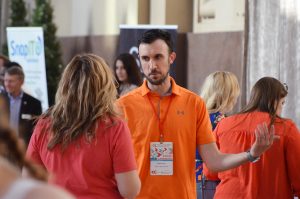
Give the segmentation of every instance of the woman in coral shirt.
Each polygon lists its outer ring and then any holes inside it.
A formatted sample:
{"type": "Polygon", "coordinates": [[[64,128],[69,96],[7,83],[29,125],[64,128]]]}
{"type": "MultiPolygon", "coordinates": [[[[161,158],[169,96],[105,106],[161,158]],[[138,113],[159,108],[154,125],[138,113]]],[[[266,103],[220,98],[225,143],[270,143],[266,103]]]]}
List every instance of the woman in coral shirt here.
{"type": "Polygon", "coordinates": [[[112,72],[103,59],[93,54],[76,55],[67,66],[64,71],[61,78],[56,95],[56,104],[48,110],[46,112],[38,122],[31,138],[27,152],[27,156],[34,161],[47,169],[52,175],[51,182],[64,188],[71,192],[79,199],[119,199],[123,198],[132,199],[138,194],[140,187],[140,181],[136,169],[136,165],[130,133],[126,123],[117,117],[114,105],[117,94],[112,72]]]}
{"type": "MultiPolygon", "coordinates": [[[[250,100],[241,113],[221,120],[214,132],[218,146],[221,152],[226,153],[236,153],[250,149],[251,145],[255,139],[255,127],[259,124],[264,122],[268,124],[270,128],[274,128],[276,135],[280,136],[279,140],[275,141],[269,150],[260,157],[252,157],[249,151],[248,155],[250,162],[239,167],[226,171],[218,173],[218,176],[221,181],[216,190],[215,199],[231,198],[240,199],[250,198],[261,199],[269,198],[276,199],[284,199],[293,198],[293,194],[299,197],[300,193],[300,163],[297,158],[300,157],[300,134],[295,124],[289,119],[283,118],[280,116],[285,99],[288,93],[286,88],[281,82],[274,78],[270,77],[263,77],[254,86],[251,92],[250,100]]],[[[207,170],[203,172],[208,175],[210,174],[207,170]]]]}

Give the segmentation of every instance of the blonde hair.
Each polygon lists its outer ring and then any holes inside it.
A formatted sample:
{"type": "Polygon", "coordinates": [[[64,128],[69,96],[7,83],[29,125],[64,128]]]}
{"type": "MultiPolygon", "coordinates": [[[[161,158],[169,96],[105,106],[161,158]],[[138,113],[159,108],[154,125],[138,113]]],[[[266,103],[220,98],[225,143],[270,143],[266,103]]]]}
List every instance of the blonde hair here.
{"type": "Polygon", "coordinates": [[[237,78],[233,73],[224,71],[216,71],[208,76],[205,80],[201,90],[201,95],[205,102],[209,113],[219,112],[223,113],[231,111],[233,107],[236,102],[236,100],[240,93],[240,89],[239,84],[237,78]]]}
{"type": "Polygon", "coordinates": [[[57,144],[61,143],[64,149],[69,143],[84,134],[89,140],[95,137],[96,122],[116,115],[114,104],[116,99],[117,93],[114,76],[111,70],[102,58],[93,54],[83,54],[81,55],[76,55],[66,67],[60,80],[55,100],[55,105],[46,112],[43,117],[46,118],[50,118],[51,123],[49,129],[52,135],[48,145],[48,149],[52,149],[57,144]]]}

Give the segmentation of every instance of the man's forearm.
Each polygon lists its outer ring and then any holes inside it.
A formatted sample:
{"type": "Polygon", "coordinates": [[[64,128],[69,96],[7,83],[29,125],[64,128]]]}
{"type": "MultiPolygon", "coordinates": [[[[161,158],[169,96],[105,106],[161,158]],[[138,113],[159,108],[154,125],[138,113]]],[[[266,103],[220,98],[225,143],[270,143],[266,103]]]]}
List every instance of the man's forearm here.
{"type": "Polygon", "coordinates": [[[201,156],[209,170],[213,172],[218,172],[234,168],[244,163],[248,162],[247,153],[248,152],[244,152],[236,154],[225,154],[220,152],[217,148],[216,144],[214,143],[209,143],[211,144],[201,145],[197,148],[201,151],[201,156]]]}

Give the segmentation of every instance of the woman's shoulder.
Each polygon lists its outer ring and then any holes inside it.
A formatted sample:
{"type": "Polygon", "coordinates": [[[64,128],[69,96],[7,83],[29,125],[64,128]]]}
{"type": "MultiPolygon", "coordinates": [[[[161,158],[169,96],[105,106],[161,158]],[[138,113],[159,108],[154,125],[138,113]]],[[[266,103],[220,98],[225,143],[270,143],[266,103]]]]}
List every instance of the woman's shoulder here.
{"type": "Polygon", "coordinates": [[[277,118],[276,122],[279,122],[284,123],[289,126],[296,126],[295,122],[291,119],[289,118],[277,118]]]}
{"type": "Polygon", "coordinates": [[[297,132],[299,133],[298,127],[297,126],[293,120],[288,118],[277,118],[275,122],[275,125],[281,126],[285,128],[287,131],[288,132],[292,132],[290,131],[297,132]]]}
{"type": "Polygon", "coordinates": [[[239,113],[226,117],[224,117],[218,122],[219,130],[224,131],[232,130],[234,129],[236,131],[244,130],[247,128],[249,128],[250,124],[253,123],[253,119],[258,116],[254,116],[254,115],[247,113],[239,113]]]}
{"type": "Polygon", "coordinates": [[[119,128],[125,125],[126,125],[126,123],[123,119],[116,115],[117,116],[107,116],[103,119],[99,119],[98,122],[98,126],[100,127],[104,127],[105,130],[106,128],[106,130],[110,128],[119,128]]]}
{"type": "Polygon", "coordinates": [[[138,86],[134,84],[130,84],[129,86],[129,90],[131,90],[137,88],[138,86]]]}
{"type": "Polygon", "coordinates": [[[98,126],[97,129],[97,136],[103,137],[101,136],[104,136],[105,137],[112,142],[114,142],[120,138],[121,136],[123,139],[124,135],[125,137],[130,135],[130,132],[126,122],[122,119],[117,116],[110,116],[112,117],[107,117],[107,118],[103,120],[99,120],[98,126]]]}
{"type": "Polygon", "coordinates": [[[41,117],[37,119],[36,122],[35,128],[34,131],[35,134],[40,134],[46,132],[48,130],[49,130],[50,125],[51,123],[51,119],[49,118],[45,118],[41,117]]]}
{"type": "Polygon", "coordinates": [[[48,117],[39,117],[38,119],[37,117],[36,124],[37,126],[40,125],[38,126],[42,125],[40,126],[50,125],[51,121],[52,120],[48,117]]]}
{"type": "Polygon", "coordinates": [[[119,88],[119,95],[122,96],[126,95],[127,94],[131,91],[137,88],[138,88],[138,86],[134,84],[125,84],[127,85],[121,84],[119,88]]]}
{"type": "Polygon", "coordinates": [[[230,116],[226,117],[225,121],[227,122],[230,121],[248,121],[249,119],[254,120],[256,119],[261,120],[269,120],[269,118],[270,118],[268,113],[255,111],[254,112],[242,113],[237,113],[230,116]]]}
{"type": "MultiPolygon", "coordinates": [[[[244,113],[239,113],[225,118],[220,122],[220,126],[221,124],[223,129],[227,126],[231,127],[234,126],[240,126],[240,128],[244,128],[245,127],[249,128],[251,127],[255,127],[259,124],[264,123],[264,122],[268,124],[270,123],[271,119],[269,114],[265,112],[253,111],[254,112],[244,113]]],[[[296,124],[290,119],[277,117],[274,124],[276,128],[286,128],[284,129],[296,128],[297,130],[296,124]]]]}

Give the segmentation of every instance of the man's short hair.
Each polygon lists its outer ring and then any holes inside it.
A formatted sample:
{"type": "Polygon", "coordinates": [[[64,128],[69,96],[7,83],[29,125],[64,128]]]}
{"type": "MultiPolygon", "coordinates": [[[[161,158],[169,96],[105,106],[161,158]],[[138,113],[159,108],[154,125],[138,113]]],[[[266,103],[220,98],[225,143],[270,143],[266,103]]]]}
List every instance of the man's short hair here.
{"type": "Polygon", "coordinates": [[[6,62],[4,65],[5,68],[7,69],[13,67],[18,67],[22,68],[20,64],[16,62],[14,62],[8,61],[10,62],[6,62]]]}
{"type": "Polygon", "coordinates": [[[143,43],[150,44],[158,39],[164,40],[167,45],[168,45],[170,54],[172,51],[173,53],[173,42],[170,33],[164,30],[158,29],[152,29],[143,33],[142,37],[138,40],[138,47],[143,43]]]}
{"type": "Polygon", "coordinates": [[[5,72],[5,74],[11,75],[15,75],[19,76],[23,81],[25,77],[23,70],[20,66],[11,66],[11,67],[6,69],[5,72]]]}

